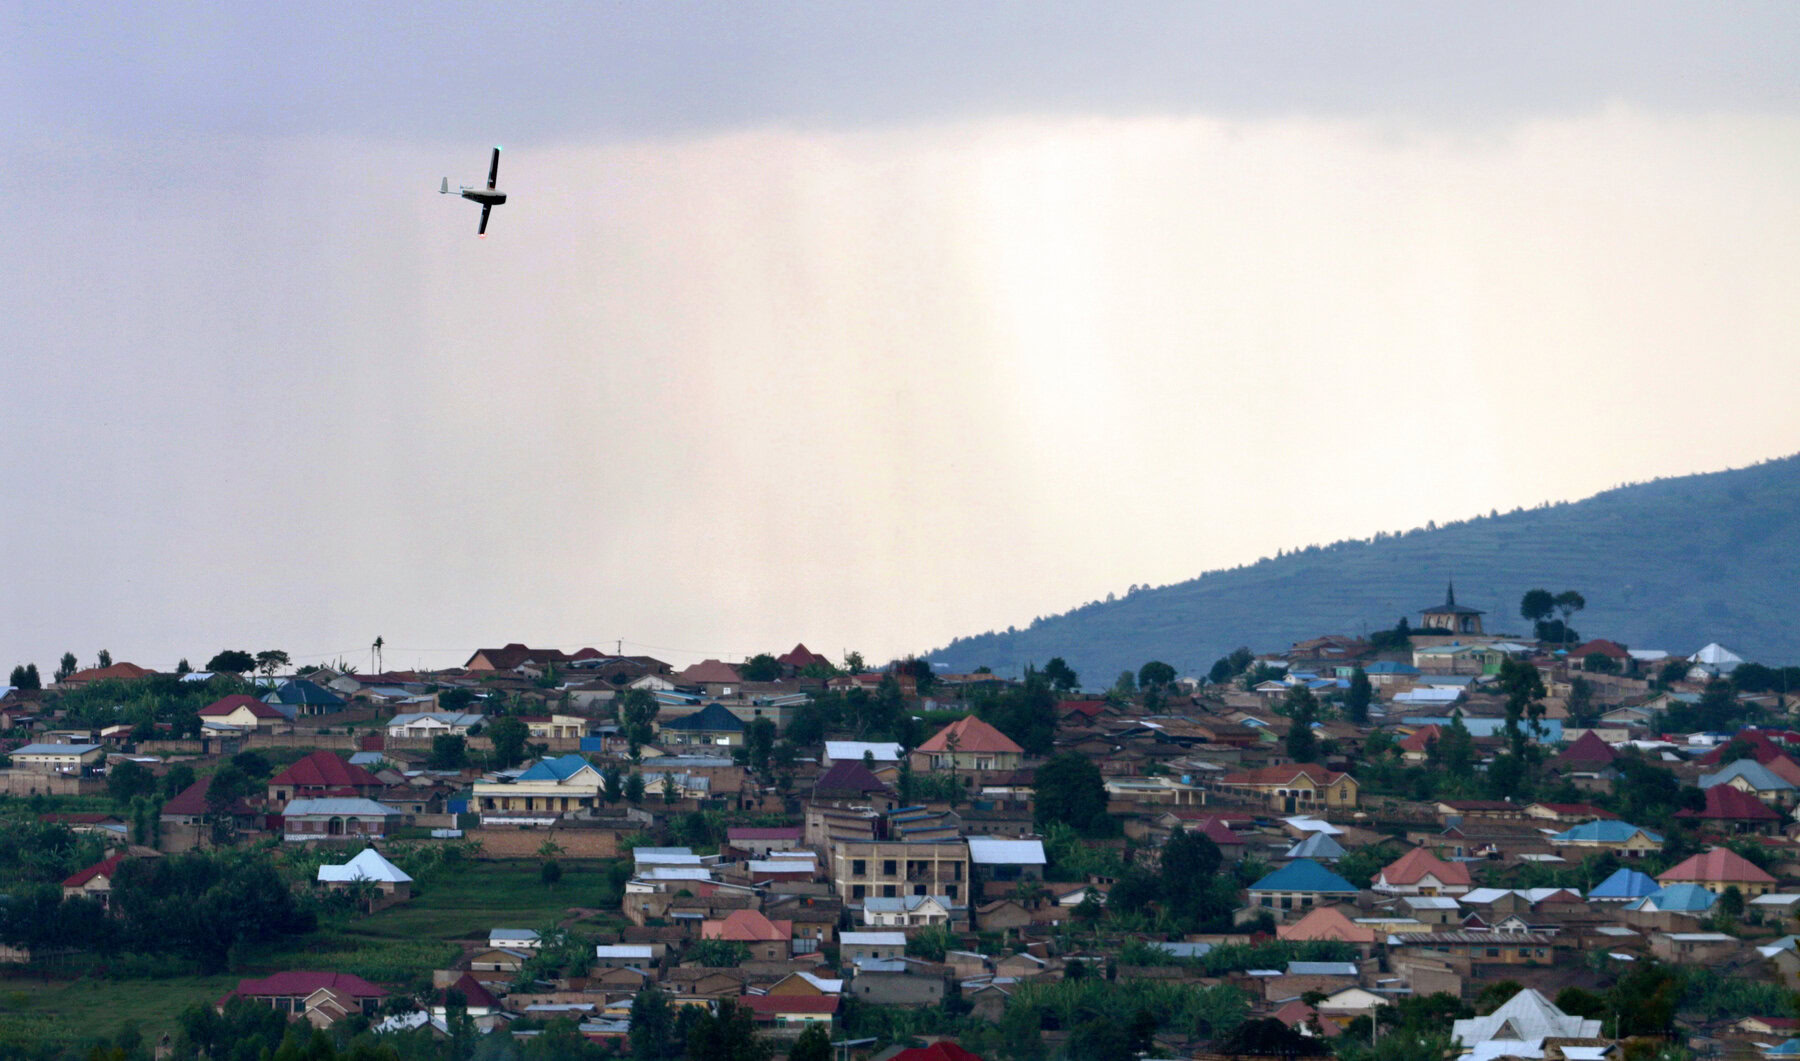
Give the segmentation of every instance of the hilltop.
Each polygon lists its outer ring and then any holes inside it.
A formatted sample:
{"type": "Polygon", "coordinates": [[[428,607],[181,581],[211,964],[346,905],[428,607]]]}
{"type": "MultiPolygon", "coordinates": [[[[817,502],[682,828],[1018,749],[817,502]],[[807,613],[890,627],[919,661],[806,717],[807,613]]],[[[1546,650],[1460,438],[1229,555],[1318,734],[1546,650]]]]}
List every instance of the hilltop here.
{"type": "Polygon", "coordinates": [[[1168,586],[1138,590],[1119,600],[1091,603],[1020,628],[957,639],[925,656],[955,672],[986,664],[1001,674],[1060,655],[1079,671],[1088,687],[1105,687],[1119,671],[1159,657],[1185,674],[1203,672],[1213,660],[1241,644],[1260,652],[1285,649],[1294,641],[1326,633],[1357,633],[1391,626],[1403,615],[1416,625],[1419,609],[1444,601],[1446,582],[1454,578],[1458,602],[1484,609],[1489,632],[1530,631],[1518,614],[1519,597],[1529,588],[1578,589],[1589,603],[1572,623],[1579,631],[1641,647],[1688,653],[1715,639],[1751,659],[1773,663],[1800,660],[1800,624],[1793,622],[1792,588],[1800,581],[1800,465],[1800,454],[1739,469],[1627,485],[1581,500],[1489,515],[1451,524],[1307,548],[1168,586]]]}

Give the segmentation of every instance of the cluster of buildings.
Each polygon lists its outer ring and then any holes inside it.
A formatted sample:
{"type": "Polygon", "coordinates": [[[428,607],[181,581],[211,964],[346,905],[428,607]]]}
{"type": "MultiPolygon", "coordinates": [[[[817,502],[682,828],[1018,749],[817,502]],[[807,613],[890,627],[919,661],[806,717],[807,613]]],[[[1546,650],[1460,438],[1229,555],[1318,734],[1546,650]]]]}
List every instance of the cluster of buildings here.
{"type": "MultiPolygon", "coordinates": [[[[31,741],[12,750],[13,774],[84,776],[130,757],[156,768],[253,749],[307,749],[223,812],[206,798],[210,774],[163,805],[164,851],[208,842],[222,812],[236,833],[368,848],[319,870],[319,887],[354,890],[368,912],[409,900],[414,882],[380,852],[397,832],[478,839],[491,858],[534,858],[547,841],[568,858],[630,860],[615,920],[585,968],[526,984],[519,977],[543,942],[534,930],[497,928],[436,977],[487,1028],[525,1016],[568,1015],[596,1039],[626,1034],[632,999],[653,985],[681,1006],[736,1001],[776,1036],[840,1020],[849,1006],[939,1007],[950,997],[995,1020],[1022,984],[1104,966],[1116,977],[1239,986],[1259,1015],[1328,1041],[1402,996],[1446,992],[1468,999],[1504,979],[1526,988],[1490,1015],[1455,1024],[1464,1056],[1604,1060],[1616,1049],[1595,1020],[1563,1013],[1547,1000],[1576,968],[1598,989],[1604,976],[1591,961],[1703,963],[1725,975],[1780,978],[1800,989],[1799,733],[1770,727],[1733,733],[1665,733],[1660,719],[1740,661],[1716,645],[1694,652],[1671,684],[1667,656],[1598,641],[1557,647],[1484,634],[1481,614],[1450,595],[1424,612],[1410,648],[1382,652],[1356,637],[1320,637],[1254,660],[1254,683],[1182,681],[1158,701],[1073,696],[1056,701],[1053,752],[1094,763],[1119,837],[1083,842],[1109,865],[1155,867],[1163,846],[1182,832],[1207,837],[1229,866],[1255,865],[1228,926],[1182,938],[1094,930],[1120,871],[1074,873],[1059,865],[1035,812],[1040,756],[970,712],[910,748],[889,740],[830,739],[797,749],[776,771],[746,761],[750,728],[765,720],[779,738],[813,696],[901,677],[836,673],[801,645],[755,682],[717,659],[678,671],[652,658],[510,646],[476,651],[463,669],[435,674],[311,675],[207,706],[200,738],[140,741],[54,730],[53,698],[0,704],[31,741]],[[1451,727],[1468,731],[1477,771],[1506,741],[1496,673],[1509,660],[1536,666],[1546,687],[1543,719],[1528,738],[1543,749],[1545,801],[1419,798],[1366,788],[1372,754],[1396,766],[1432,766],[1451,727]],[[478,764],[499,702],[528,725],[533,755],[515,768],[431,766],[442,738],[460,737],[478,764]],[[1661,822],[1628,821],[1617,798],[1627,758],[1658,767],[1696,795],[1661,822]],[[1203,960],[1217,947],[1266,940],[1342,943],[1346,960],[1221,971],[1203,960]],[[650,846],[693,810],[722,811],[732,823],[719,843],[650,846]],[[657,702],[649,743],[630,742],[610,706],[632,689],[657,702]],[[1360,670],[1375,690],[1365,723],[1336,707],[1360,670]],[[1327,705],[1318,721],[1296,722],[1282,707],[1302,687],[1327,705]],[[1304,763],[1288,758],[1290,728],[1310,723],[1321,754],[1304,763]],[[953,785],[920,799],[911,778],[949,776],[953,785]],[[1122,963],[1133,943],[1162,951],[1167,961],[1122,963]],[[1579,720],[1568,711],[1579,678],[1589,699],[1579,720]],[[634,775],[635,796],[622,796],[617,779],[634,775]],[[1668,858],[1677,831],[1690,855],[1668,858]]],[[[383,989],[336,972],[247,979],[235,992],[321,1024],[378,1006],[383,989]]],[[[905,682],[909,710],[956,712],[972,694],[1011,684],[984,674],[942,677],[925,693],[905,682]]],[[[1780,1054],[1784,1013],[1758,1024],[1694,1029],[1780,1054]]],[[[69,878],[65,891],[102,899],[125,852],[69,878]]],[[[444,1021],[443,1006],[389,1019],[393,1028],[444,1021]]],[[[1783,705],[1744,697],[1772,720],[1783,705]]],[[[116,819],[69,824],[119,831],[116,819]]]]}

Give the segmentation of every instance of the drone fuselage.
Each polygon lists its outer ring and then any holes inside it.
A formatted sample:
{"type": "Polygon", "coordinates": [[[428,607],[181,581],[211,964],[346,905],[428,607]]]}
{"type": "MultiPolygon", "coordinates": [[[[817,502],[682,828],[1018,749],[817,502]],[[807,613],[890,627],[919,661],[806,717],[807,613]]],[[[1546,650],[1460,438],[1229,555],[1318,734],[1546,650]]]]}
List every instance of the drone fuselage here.
{"type": "Polygon", "coordinates": [[[507,199],[506,193],[492,189],[462,187],[461,196],[466,199],[488,206],[504,204],[507,199]]]}

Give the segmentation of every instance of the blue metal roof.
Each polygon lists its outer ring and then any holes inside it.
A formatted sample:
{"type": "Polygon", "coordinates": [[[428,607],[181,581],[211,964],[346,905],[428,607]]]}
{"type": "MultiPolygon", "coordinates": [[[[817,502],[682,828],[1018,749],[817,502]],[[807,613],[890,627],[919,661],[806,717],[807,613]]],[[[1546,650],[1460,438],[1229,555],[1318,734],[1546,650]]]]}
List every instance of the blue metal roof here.
{"type": "Polygon", "coordinates": [[[562,781],[566,780],[583,769],[595,769],[587,759],[580,755],[571,753],[554,759],[543,759],[518,775],[517,781],[536,781],[541,780],[562,781]]]}
{"type": "Polygon", "coordinates": [[[1644,897],[1656,891],[1658,886],[1655,880],[1642,872],[1621,867],[1588,894],[1589,899],[1632,899],[1644,897]]]}
{"type": "Polygon", "coordinates": [[[1572,827],[1551,837],[1552,843],[1623,843],[1640,831],[1653,842],[1660,844],[1665,840],[1661,835],[1626,822],[1615,820],[1597,820],[1572,827]]]}
{"type": "Polygon", "coordinates": [[[746,729],[745,724],[727,709],[717,703],[710,703],[699,711],[686,716],[660,722],[660,728],[665,729],[720,732],[741,732],[746,729]]]}
{"type": "Polygon", "coordinates": [[[1299,859],[1267,875],[1249,888],[1251,892],[1265,891],[1272,892],[1330,892],[1355,894],[1360,889],[1318,863],[1307,859],[1299,859]]]}
{"type": "Polygon", "coordinates": [[[1626,910],[1669,911],[1703,912],[1711,908],[1717,897],[1706,889],[1691,883],[1678,883],[1661,888],[1647,896],[1627,904],[1626,910]]]}

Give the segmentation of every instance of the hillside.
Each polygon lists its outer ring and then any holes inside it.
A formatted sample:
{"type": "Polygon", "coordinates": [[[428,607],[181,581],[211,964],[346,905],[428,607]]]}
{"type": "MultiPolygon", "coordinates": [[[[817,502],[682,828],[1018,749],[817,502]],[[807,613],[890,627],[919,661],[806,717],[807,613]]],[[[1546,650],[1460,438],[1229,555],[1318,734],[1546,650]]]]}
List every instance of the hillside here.
{"type": "Polygon", "coordinates": [[[1638,647],[1689,653],[1715,639],[1749,658],[1771,663],[1800,661],[1800,630],[1793,591],[1800,581],[1800,455],[1745,468],[1625,486],[1583,500],[1500,514],[1398,535],[1335,543],[1082,607],[1019,629],[960,638],[926,656],[954,672],[987,664],[1000,674],[1062,655],[1092,688],[1105,687],[1121,671],[1157,657],[1186,674],[1201,672],[1238,644],[1269,652],[1322,633],[1358,633],[1391,626],[1402,616],[1417,625],[1419,608],[1443,602],[1446,580],[1454,577],[1458,602],[1485,610],[1488,631],[1527,633],[1530,626],[1517,616],[1519,598],[1528,588],[1578,589],[1589,603],[1572,623],[1585,636],[1604,636],[1638,647]]]}

